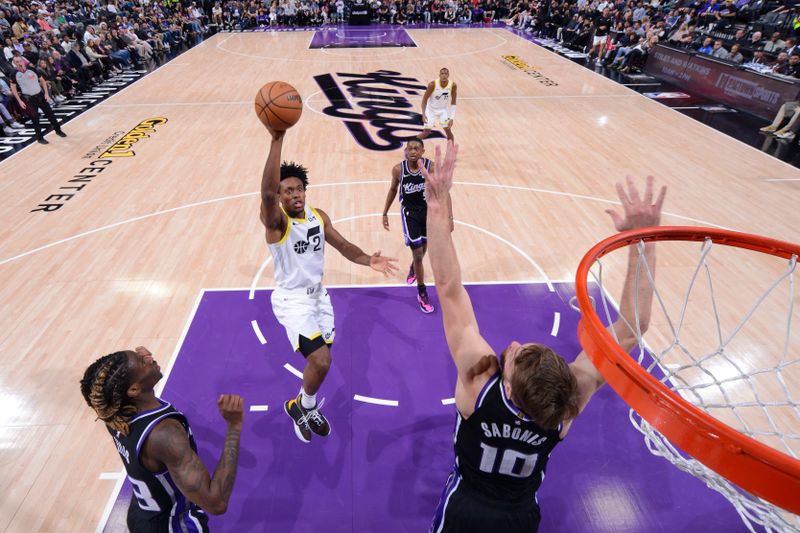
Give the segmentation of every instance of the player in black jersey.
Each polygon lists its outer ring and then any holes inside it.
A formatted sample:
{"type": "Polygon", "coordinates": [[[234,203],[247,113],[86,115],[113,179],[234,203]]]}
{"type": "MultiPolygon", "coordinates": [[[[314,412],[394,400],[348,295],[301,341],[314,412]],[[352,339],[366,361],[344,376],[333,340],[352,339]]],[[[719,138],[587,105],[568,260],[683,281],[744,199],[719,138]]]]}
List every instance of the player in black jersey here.
{"type": "MultiPolygon", "coordinates": [[[[427,249],[427,232],[426,228],[427,210],[425,187],[425,178],[420,167],[424,166],[425,170],[430,172],[430,160],[423,157],[425,151],[423,140],[413,139],[406,143],[404,160],[392,168],[392,181],[387,196],[382,217],[383,226],[388,232],[389,228],[388,212],[399,190],[400,191],[401,219],[405,243],[412,251],[412,263],[409,269],[406,281],[409,285],[416,282],[418,291],[417,300],[422,313],[432,313],[434,309],[427,292],[424,280],[423,259],[427,249]]],[[[448,194],[450,230],[453,231],[453,218],[448,194]]]]}
{"type": "Polygon", "coordinates": [[[212,479],[196,452],[196,444],[186,417],[170,404],[155,396],[154,387],[162,376],[160,368],[146,348],[139,347],[134,351],[120,351],[101,357],[87,368],[81,381],[81,391],[87,403],[105,423],[123,462],[133,489],[127,517],[128,529],[133,532],[208,532],[208,519],[206,513],[221,514],[226,511],[236,475],[240,434],[243,417],[243,399],[235,395],[220,395],[217,407],[228,425],[225,444],[212,479]]]}
{"type": "MultiPolygon", "coordinates": [[[[469,296],[462,284],[457,256],[448,229],[447,195],[452,183],[457,147],[449,142],[444,162],[437,147],[434,173],[427,175],[428,225],[431,257],[447,341],[458,372],[455,397],[458,412],[455,433],[455,464],[444,491],[431,527],[431,532],[532,532],[538,529],[540,514],[536,497],[551,451],[566,435],[574,418],[584,409],[591,397],[605,382],[584,351],[570,365],[546,346],[532,343],[522,345],[514,341],[503,351],[499,360],[480,333],[469,296]]],[[[635,311],[643,334],[649,324],[652,299],[652,284],[636,282],[638,249],[631,245],[627,272],[620,305],[620,318],[610,326],[623,349],[630,352],[637,343],[637,337],[624,322],[635,323],[635,311]]],[[[627,177],[627,190],[619,183],[617,188],[625,216],[608,209],[618,231],[658,225],[666,189],[662,187],[653,203],[653,177],[648,175],[645,196],[641,199],[631,177],[627,177]]],[[[653,243],[647,243],[644,254],[651,272],[655,275],[655,251],[653,243]]]]}

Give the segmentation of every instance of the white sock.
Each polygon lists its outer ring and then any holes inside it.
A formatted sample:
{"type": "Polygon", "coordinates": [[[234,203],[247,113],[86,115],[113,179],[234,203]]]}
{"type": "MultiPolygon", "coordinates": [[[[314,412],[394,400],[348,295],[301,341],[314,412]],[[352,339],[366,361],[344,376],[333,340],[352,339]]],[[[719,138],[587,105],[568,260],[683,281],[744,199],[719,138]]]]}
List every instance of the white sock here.
{"type": "Polygon", "coordinates": [[[301,404],[303,408],[307,410],[312,409],[316,406],[316,394],[310,395],[307,394],[301,386],[301,404]]]}

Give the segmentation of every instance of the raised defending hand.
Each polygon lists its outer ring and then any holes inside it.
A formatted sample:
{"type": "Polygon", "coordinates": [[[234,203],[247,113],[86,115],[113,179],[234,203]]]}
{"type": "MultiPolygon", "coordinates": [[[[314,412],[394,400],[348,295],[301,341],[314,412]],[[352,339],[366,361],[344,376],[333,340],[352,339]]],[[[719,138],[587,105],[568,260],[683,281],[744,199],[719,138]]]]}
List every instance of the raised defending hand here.
{"type": "Polygon", "coordinates": [[[396,258],[382,257],[380,250],[370,257],[369,266],[374,270],[383,273],[386,278],[390,277],[392,275],[397,273],[399,269],[396,265],[396,258]]]}
{"type": "Polygon", "coordinates": [[[439,146],[435,148],[434,171],[432,174],[427,171],[424,165],[419,166],[426,182],[426,198],[428,202],[438,202],[445,205],[449,191],[452,186],[453,176],[458,150],[458,146],[451,141],[448,141],[444,160],[441,156],[441,150],[439,146]]]}
{"type": "Polygon", "coordinates": [[[220,413],[227,423],[229,424],[241,426],[243,419],[244,402],[243,398],[237,395],[230,395],[222,394],[218,399],[218,406],[220,413]]]}
{"type": "Polygon", "coordinates": [[[663,185],[654,204],[653,195],[654,176],[647,176],[644,198],[640,198],[639,193],[634,183],[633,176],[626,176],[627,192],[621,182],[617,183],[616,187],[623,209],[623,217],[614,209],[605,210],[611,217],[618,232],[639,228],[656,226],[660,224],[661,211],[667,188],[663,185]]]}

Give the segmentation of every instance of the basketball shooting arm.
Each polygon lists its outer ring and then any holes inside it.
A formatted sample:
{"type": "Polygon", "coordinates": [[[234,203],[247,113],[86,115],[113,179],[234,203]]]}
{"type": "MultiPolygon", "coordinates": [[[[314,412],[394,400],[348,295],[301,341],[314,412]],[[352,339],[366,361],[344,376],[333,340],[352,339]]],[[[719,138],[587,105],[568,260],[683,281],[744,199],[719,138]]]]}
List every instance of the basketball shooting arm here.
{"type": "Polygon", "coordinates": [[[445,157],[442,161],[440,146],[435,149],[434,173],[429,173],[421,167],[426,180],[428,249],[443,317],[443,323],[448,346],[457,368],[458,377],[456,385],[456,406],[463,417],[468,418],[474,411],[475,401],[483,386],[498,368],[497,359],[492,349],[481,335],[469,296],[462,283],[460,268],[450,229],[448,200],[458,149],[452,142],[448,142],[445,157]]]}
{"type": "Polygon", "coordinates": [[[262,174],[261,187],[261,195],[260,218],[266,229],[266,238],[268,243],[274,243],[280,240],[287,228],[288,220],[286,216],[280,208],[278,192],[280,181],[280,170],[282,145],[285,131],[270,131],[272,136],[268,158],[262,174]]]}
{"type": "Polygon", "coordinates": [[[226,512],[236,475],[238,462],[240,435],[243,418],[243,399],[235,395],[222,395],[218,400],[218,407],[222,416],[227,423],[227,431],[224,446],[213,476],[209,476],[207,469],[196,453],[192,450],[186,430],[176,419],[168,418],[157,424],[146,440],[142,450],[142,458],[145,465],[156,463],[162,471],[166,467],[173,481],[186,497],[204,510],[212,514],[222,514],[226,512]]]}
{"type": "Polygon", "coordinates": [[[323,220],[325,240],[351,262],[369,267],[378,272],[382,272],[386,278],[398,272],[395,258],[381,256],[381,252],[378,251],[370,256],[363,252],[359,247],[345,239],[333,226],[329,216],[322,209],[317,209],[323,220]]]}
{"type": "Polygon", "coordinates": [[[396,164],[392,170],[392,180],[387,196],[382,216],[382,224],[385,230],[389,230],[388,212],[397,194],[400,182],[401,172],[401,164],[396,164]]]}
{"type": "MultiPolygon", "coordinates": [[[[639,265],[639,254],[637,246],[631,244],[629,251],[627,270],[620,302],[619,318],[608,328],[618,341],[623,350],[630,352],[638,343],[637,333],[629,325],[635,326],[638,312],[639,329],[642,336],[648,328],[651,316],[653,293],[652,285],[644,272],[644,265],[639,265]]],[[[623,209],[623,216],[611,209],[607,210],[613,221],[617,231],[656,226],[660,224],[661,211],[667,188],[662,186],[654,203],[653,190],[654,179],[651,175],[647,177],[645,193],[641,199],[631,176],[627,176],[627,192],[620,182],[616,186],[623,209]]],[[[605,384],[605,380],[595,367],[585,352],[581,352],[569,368],[578,381],[578,398],[579,413],[585,408],[594,393],[605,384]]],[[[644,254],[647,265],[654,279],[656,266],[655,243],[645,243],[644,254]]],[[[565,422],[561,435],[565,436],[571,424],[572,420],[565,422]]]]}

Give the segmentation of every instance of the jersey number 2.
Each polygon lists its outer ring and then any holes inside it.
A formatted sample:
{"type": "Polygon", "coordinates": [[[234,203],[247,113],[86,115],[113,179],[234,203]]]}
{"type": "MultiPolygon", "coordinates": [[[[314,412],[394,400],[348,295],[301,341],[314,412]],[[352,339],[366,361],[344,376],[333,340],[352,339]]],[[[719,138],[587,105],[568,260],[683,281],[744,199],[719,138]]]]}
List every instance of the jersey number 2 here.
{"type": "MultiPolygon", "coordinates": [[[[526,478],[531,475],[536,465],[538,454],[523,454],[511,449],[505,449],[502,454],[502,458],[499,466],[496,471],[501,474],[507,475],[520,478],[526,478]]],[[[481,455],[480,470],[489,473],[494,473],[498,450],[497,448],[481,443],[482,454],[481,455]]]]}

